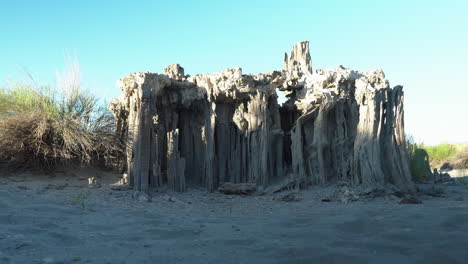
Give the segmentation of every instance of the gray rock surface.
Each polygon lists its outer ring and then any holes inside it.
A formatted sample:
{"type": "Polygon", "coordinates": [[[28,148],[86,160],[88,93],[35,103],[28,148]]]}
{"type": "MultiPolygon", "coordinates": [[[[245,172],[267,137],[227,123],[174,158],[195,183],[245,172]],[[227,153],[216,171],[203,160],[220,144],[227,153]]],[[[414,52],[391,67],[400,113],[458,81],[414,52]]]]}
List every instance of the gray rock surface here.
{"type": "Polygon", "coordinates": [[[184,68],[182,67],[178,64],[171,64],[164,69],[164,74],[173,79],[181,81],[184,80],[185,76],[184,72],[184,68]]]}
{"type": "MultiPolygon", "coordinates": [[[[292,85],[294,83],[304,75],[307,74],[312,74],[312,60],[310,55],[309,46],[309,41],[304,41],[296,44],[292,49],[289,55],[285,52],[284,65],[285,69],[287,78],[290,82],[289,85],[292,85]]],[[[284,87],[287,88],[287,86],[284,87]]]]}
{"type": "Polygon", "coordinates": [[[389,183],[408,193],[416,189],[411,181],[405,146],[403,115],[403,93],[401,85],[391,88],[382,70],[363,72],[350,70],[340,66],[336,69],[312,71],[308,42],[301,42],[294,46],[290,55],[285,55],[285,70],[256,75],[244,74],[240,68],[227,69],[221,72],[184,77],[183,68],[176,64],[166,67],[165,74],[145,73],[132,73],[118,81],[122,92],[120,99],[112,101],[110,107],[117,119],[118,132],[127,142],[127,167],[130,184],[137,190],[148,191],[149,186],[167,185],[177,191],[183,191],[191,184],[204,186],[210,190],[216,190],[219,185],[227,182],[238,183],[254,183],[260,186],[267,186],[286,178],[299,187],[345,180],[355,185],[374,187],[384,186],[389,183]],[[288,95],[288,101],[281,107],[277,101],[276,89],[284,90],[288,95]]]}

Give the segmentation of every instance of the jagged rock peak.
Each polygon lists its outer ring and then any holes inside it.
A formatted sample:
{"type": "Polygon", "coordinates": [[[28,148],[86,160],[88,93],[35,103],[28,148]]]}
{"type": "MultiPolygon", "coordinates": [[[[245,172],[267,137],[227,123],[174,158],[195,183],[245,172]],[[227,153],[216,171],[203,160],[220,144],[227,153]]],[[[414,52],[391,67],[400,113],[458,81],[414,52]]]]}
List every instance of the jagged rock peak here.
{"type": "Polygon", "coordinates": [[[289,55],[285,52],[284,63],[285,69],[289,74],[291,79],[299,79],[302,75],[307,74],[312,74],[312,62],[309,50],[309,41],[303,41],[294,45],[289,55]]]}
{"type": "Polygon", "coordinates": [[[168,65],[164,70],[164,74],[173,79],[181,81],[185,78],[184,72],[184,68],[182,67],[178,64],[170,64],[172,65],[168,65]]]}

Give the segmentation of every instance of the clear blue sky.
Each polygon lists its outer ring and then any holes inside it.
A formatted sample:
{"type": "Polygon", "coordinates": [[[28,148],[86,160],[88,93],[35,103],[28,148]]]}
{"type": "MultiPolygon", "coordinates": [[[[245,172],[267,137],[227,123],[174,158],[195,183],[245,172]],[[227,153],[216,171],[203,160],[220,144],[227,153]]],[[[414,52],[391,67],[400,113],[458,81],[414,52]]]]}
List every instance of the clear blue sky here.
{"type": "Polygon", "coordinates": [[[299,41],[309,39],[314,68],[333,68],[340,64],[358,70],[383,68],[392,85],[405,85],[406,129],[417,138],[429,144],[444,142],[468,142],[468,66],[468,1],[399,1],[252,1],[84,1],[48,1],[0,0],[0,86],[27,79],[22,68],[28,69],[42,85],[56,85],[55,71],[64,69],[64,52],[76,53],[81,66],[84,87],[93,91],[102,98],[116,97],[121,93],[115,86],[116,80],[131,72],[144,71],[161,72],[167,64],[180,63],[191,74],[220,71],[225,68],[241,66],[245,73],[266,72],[282,68],[283,53],[299,41]]]}

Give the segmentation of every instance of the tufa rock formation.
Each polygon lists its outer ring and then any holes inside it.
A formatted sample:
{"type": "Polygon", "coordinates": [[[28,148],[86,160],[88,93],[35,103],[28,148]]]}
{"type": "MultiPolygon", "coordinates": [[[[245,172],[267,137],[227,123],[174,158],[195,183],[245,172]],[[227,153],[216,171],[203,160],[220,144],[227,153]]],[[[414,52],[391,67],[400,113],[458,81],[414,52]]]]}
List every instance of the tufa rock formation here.
{"type": "Polygon", "coordinates": [[[285,53],[284,63],[285,73],[288,79],[292,81],[296,81],[306,74],[312,74],[312,61],[310,56],[309,47],[309,41],[305,41],[296,44],[291,51],[289,56],[285,53]]]}
{"type": "Polygon", "coordinates": [[[147,191],[150,186],[170,185],[175,191],[184,191],[189,184],[202,185],[211,191],[225,183],[253,183],[260,186],[266,186],[279,180],[286,179],[300,187],[344,180],[357,184],[372,187],[382,187],[390,183],[405,191],[413,191],[405,145],[403,117],[403,93],[401,85],[391,88],[381,70],[359,72],[341,67],[331,70],[318,70],[313,74],[308,42],[301,42],[294,47],[290,54],[285,56],[285,70],[256,75],[244,74],[240,68],[229,69],[216,73],[185,76],[183,68],[178,64],[167,66],[164,74],[146,73],[132,73],[118,81],[123,93],[120,99],[112,101],[110,106],[117,119],[118,132],[127,142],[126,151],[127,167],[130,183],[136,190],[147,191]],[[289,100],[280,107],[277,101],[277,88],[286,93],[289,100]]]}

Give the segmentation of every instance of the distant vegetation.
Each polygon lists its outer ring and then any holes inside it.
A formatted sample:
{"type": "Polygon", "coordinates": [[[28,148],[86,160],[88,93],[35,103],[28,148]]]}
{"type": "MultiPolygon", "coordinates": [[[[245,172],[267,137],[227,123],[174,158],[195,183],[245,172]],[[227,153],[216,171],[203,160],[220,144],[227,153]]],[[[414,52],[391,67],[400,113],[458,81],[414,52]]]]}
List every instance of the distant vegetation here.
{"type": "Polygon", "coordinates": [[[458,154],[463,151],[468,150],[468,146],[467,145],[457,144],[453,144],[443,143],[445,144],[441,144],[433,146],[423,146],[423,148],[428,152],[430,159],[431,166],[438,167],[442,166],[444,162],[451,158],[456,156],[458,154]]]}
{"type": "Polygon", "coordinates": [[[63,76],[58,74],[60,92],[50,88],[40,88],[25,84],[16,84],[9,87],[0,89],[0,160],[8,160],[25,165],[36,165],[46,168],[62,163],[74,163],[85,164],[97,161],[106,162],[118,156],[121,150],[119,142],[114,133],[115,122],[112,115],[103,104],[99,104],[98,99],[93,95],[80,89],[79,76],[79,70],[76,64],[71,64],[63,76]]]}
{"type": "Polygon", "coordinates": [[[464,169],[468,168],[468,145],[443,143],[438,145],[430,146],[415,142],[411,136],[407,136],[407,140],[406,145],[410,161],[410,166],[413,180],[419,182],[423,182],[426,178],[431,168],[439,168],[443,167],[453,169],[464,169]],[[430,167],[426,167],[427,163],[429,163],[430,167]]]}
{"type": "Polygon", "coordinates": [[[19,113],[32,112],[39,109],[53,117],[58,117],[59,113],[59,110],[52,91],[46,87],[39,90],[33,88],[32,86],[28,85],[15,84],[8,89],[0,88],[0,114],[2,118],[5,118],[19,113]]]}

